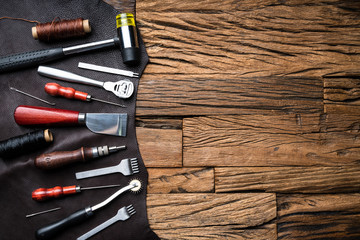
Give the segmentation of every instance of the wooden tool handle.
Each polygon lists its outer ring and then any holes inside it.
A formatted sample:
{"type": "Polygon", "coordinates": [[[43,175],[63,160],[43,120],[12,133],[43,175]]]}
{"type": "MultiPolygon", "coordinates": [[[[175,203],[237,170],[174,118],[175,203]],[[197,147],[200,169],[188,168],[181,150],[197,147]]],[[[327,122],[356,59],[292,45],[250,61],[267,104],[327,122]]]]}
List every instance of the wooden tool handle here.
{"type": "Polygon", "coordinates": [[[46,125],[50,126],[67,125],[75,125],[79,124],[78,119],[79,112],[75,111],[50,108],[30,106],[20,105],[16,109],[14,113],[14,117],[17,124],[22,125],[46,125]]]}
{"type": "Polygon", "coordinates": [[[79,162],[83,162],[89,159],[93,158],[92,148],[85,148],[81,148],[73,151],[64,151],[54,152],[46,154],[41,155],[36,158],[34,163],[36,167],[47,170],[49,169],[53,169],[57,168],[73,163],[79,162]]]}
{"type": "Polygon", "coordinates": [[[70,99],[76,99],[84,101],[88,101],[88,93],[83,92],[75,90],[74,88],[66,87],[64,87],[56,83],[47,83],[45,86],[45,92],[52,96],[61,96],[70,99]]]}
{"type": "Polygon", "coordinates": [[[53,198],[58,198],[64,195],[74,194],[77,193],[76,186],[77,185],[72,185],[74,186],[69,186],[65,187],[57,186],[53,188],[41,188],[37,189],[32,192],[32,199],[36,201],[42,201],[53,198]]]}

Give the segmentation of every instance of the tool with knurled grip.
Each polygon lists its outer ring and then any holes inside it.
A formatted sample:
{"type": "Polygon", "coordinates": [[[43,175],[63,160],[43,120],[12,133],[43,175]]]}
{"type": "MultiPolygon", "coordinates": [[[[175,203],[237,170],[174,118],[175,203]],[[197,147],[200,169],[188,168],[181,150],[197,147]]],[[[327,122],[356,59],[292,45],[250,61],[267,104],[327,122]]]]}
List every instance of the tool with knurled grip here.
{"type": "Polygon", "coordinates": [[[117,106],[122,107],[127,107],[124,105],[118,104],[116,103],[103,100],[92,97],[90,94],[84,92],[78,91],[73,88],[67,87],[62,86],[56,83],[47,83],[45,86],[45,92],[52,96],[60,96],[69,99],[75,99],[83,101],[89,102],[92,100],[100,102],[117,106]]]}
{"type": "Polygon", "coordinates": [[[118,187],[121,185],[107,185],[103,186],[87,187],[82,187],[74,185],[72,186],[66,186],[64,187],[58,186],[51,188],[39,188],[33,191],[32,194],[32,199],[36,201],[42,201],[47,200],[53,198],[57,198],[61,197],[65,195],[69,195],[79,193],[84,190],[90,190],[106,188],[118,187]]]}
{"type": "Polygon", "coordinates": [[[119,190],[103,201],[93,206],[89,206],[83,209],[77,211],[64,219],[60,220],[41,228],[36,231],[35,235],[38,240],[43,240],[52,239],[60,234],[60,233],[69,228],[77,225],[85,221],[94,215],[95,211],[105,206],[119,196],[125,192],[130,191],[136,193],[142,190],[142,185],[141,181],[137,179],[132,179],[130,183],[119,190]]]}
{"type": "Polygon", "coordinates": [[[72,151],[59,151],[50,153],[46,153],[39,156],[35,159],[34,163],[36,167],[47,170],[62,167],[66,165],[78,162],[84,162],[91,159],[98,158],[104,156],[126,149],[125,145],[121,146],[116,146],[110,147],[106,146],[96,147],[82,147],[79,149],[72,151]]]}
{"type": "Polygon", "coordinates": [[[119,38],[110,39],[101,41],[99,41],[68,47],[61,48],[63,47],[34,51],[14,54],[12,55],[0,57],[0,73],[3,72],[11,71],[39,65],[48,62],[64,58],[67,56],[79,53],[100,49],[112,47],[119,47],[120,43],[119,38]]]}

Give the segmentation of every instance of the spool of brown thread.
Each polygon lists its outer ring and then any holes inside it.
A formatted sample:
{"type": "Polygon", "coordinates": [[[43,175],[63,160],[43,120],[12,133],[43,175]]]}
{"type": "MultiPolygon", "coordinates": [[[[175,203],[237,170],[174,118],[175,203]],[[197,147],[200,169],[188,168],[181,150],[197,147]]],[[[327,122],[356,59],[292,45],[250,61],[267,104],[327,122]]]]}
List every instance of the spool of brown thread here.
{"type": "Polygon", "coordinates": [[[40,23],[36,25],[36,26],[32,28],[32,34],[35,40],[48,42],[65,39],[76,37],[83,36],[87,33],[91,32],[91,28],[89,20],[84,20],[81,18],[77,18],[79,19],[53,21],[46,23],[40,23]]]}

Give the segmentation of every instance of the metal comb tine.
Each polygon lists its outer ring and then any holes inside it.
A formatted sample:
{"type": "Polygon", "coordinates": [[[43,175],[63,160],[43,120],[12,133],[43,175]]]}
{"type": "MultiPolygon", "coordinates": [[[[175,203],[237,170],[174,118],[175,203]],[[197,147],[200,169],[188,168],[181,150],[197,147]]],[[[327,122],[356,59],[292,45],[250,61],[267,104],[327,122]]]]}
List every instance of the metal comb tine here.
{"type": "Polygon", "coordinates": [[[139,172],[139,168],[137,159],[135,158],[131,159],[130,160],[132,171],[133,173],[137,173],[139,172]]]}
{"type": "Polygon", "coordinates": [[[132,205],[130,205],[126,207],[126,209],[129,215],[131,216],[135,214],[136,212],[136,211],[132,205]]]}

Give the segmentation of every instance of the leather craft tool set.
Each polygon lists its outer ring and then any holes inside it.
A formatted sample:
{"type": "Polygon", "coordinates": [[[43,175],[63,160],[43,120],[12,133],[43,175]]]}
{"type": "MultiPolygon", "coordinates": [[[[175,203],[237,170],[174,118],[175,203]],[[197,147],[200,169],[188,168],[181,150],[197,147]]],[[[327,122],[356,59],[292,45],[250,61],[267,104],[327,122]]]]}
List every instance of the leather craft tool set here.
{"type": "MultiPolygon", "coordinates": [[[[33,67],[32,71],[36,71],[41,76],[58,80],[88,85],[102,88],[120,98],[121,104],[114,102],[95,98],[86,92],[82,92],[70,87],[64,87],[57,83],[46,83],[44,89],[46,93],[53,97],[60,97],[88,102],[92,100],[119,107],[126,108],[126,101],[132,97],[135,90],[135,84],[127,78],[117,81],[102,81],[82,76],[72,72],[51,67],[38,65],[59,60],[72,55],[114,47],[119,48],[122,54],[123,63],[133,66],[139,63],[140,53],[134,15],[127,13],[117,15],[116,24],[118,36],[111,39],[64,47],[59,47],[14,54],[7,56],[0,57],[0,73],[6,73],[33,67]]],[[[43,126],[50,127],[72,126],[85,125],[92,133],[126,138],[128,129],[128,114],[117,111],[113,113],[84,112],[59,108],[48,108],[40,106],[18,105],[14,111],[14,120],[20,126],[39,128],[43,126]]],[[[36,239],[51,239],[55,236],[61,235],[65,230],[81,223],[93,216],[95,212],[109,204],[118,197],[128,192],[139,193],[143,188],[143,182],[136,178],[131,178],[128,185],[112,184],[88,187],[82,187],[75,185],[60,187],[29,189],[33,200],[40,202],[54,198],[59,198],[67,195],[79,193],[83,190],[106,188],[120,188],[100,203],[80,209],[67,217],[39,228],[35,233],[36,239]]],[[[44,152],[36,157],[34,161],[34,166],[44,171],[50,170],[55,171],[66,168],[70,165],[85,163],[89,160],[102,157],[120,152],[123,156],[128,148],[124,145],[114,144],[110,146],[82,147],[76,150],[68,149],[62,149],[48,153],[44,152]]],[[[47,42],[83,36],[91,32],[90,24],[88,19],[78,18],[73,20],[60,20],[38,25],[32,28],[33,38],[47,42]]],[[[25,150],[35,151],[41,147],[47,147],[54,139],[49,130],[40,130],[25,135],[12,138],[0,142],[0,158],[13,157],[19,154],[25,154],[25,150]]],[[[75,173],[76,180],[115,173],[121,173],[123,178],[140,173],[140,168],[137,157],[128,156],[129,158],[122,159],[119,164],[75,173]]],[[[87,239],[119,221],[126,221],[137,212],[132,204],[128,203],[119,209],[116,215],[79,237],[77,239],[87,239]]],[[[131,77],[139,77],[138,73],[128,70],[119,69],[79,62],[79,68],[131,77]]],[[[12,90],[51,105],[56,105],[34,95],[11,87],[12,90]]],[[[58,207],[51,209],[30,214],[25,217],[34,217],[62,209],[58,207]]]]}

